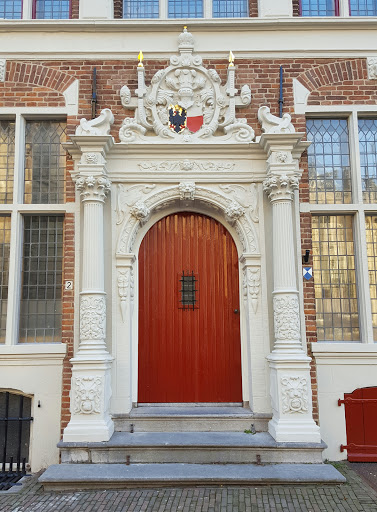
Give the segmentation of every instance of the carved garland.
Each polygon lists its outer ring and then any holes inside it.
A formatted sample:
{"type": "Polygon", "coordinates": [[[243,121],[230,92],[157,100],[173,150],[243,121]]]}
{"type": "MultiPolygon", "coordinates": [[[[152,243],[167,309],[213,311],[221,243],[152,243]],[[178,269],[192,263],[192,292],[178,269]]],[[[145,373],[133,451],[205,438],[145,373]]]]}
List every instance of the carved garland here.
{"type": "Polygon", "coordinates": [[[106,302],[104,296],[94,295],[96,296],[82,296],[80,304],[80,340],[104,340],[106,332],[106,302]]]}
{"type": "Polygon", "coordinates": [[[276,340],[300,340],[300,328],[299,305],[298,297],[295,295],[286,295],[288,296],[275,295],[273,300],[274,316],[275,336],[276,340]]]}

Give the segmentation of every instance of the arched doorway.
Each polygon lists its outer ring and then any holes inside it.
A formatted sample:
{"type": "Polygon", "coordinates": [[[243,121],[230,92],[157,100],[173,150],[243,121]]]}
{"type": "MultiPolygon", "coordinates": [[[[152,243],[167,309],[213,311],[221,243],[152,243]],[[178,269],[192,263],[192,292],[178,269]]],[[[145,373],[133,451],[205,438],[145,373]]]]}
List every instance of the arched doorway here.
{"type": "Polygon", "coordinates": [[[239,301],[239,278],[237,249],[231,236],[224,226],[214,219],[207,216],[190,212],[171,214],[161,219],[147,232],[139,250],[139,358],[138,403],[171,403],[242,402],[239,301]]]}

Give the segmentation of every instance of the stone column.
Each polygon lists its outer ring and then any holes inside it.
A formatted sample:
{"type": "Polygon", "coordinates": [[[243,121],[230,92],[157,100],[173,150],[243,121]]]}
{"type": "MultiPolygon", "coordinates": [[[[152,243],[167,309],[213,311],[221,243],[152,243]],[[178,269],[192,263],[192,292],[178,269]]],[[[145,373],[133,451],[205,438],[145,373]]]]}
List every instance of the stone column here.
{"type": "Polygon", "coordinates": [[[78,168],[79,172],[76,176],[76,187],[80,194],[82,203],[82,248],[80,310],[80,342],[78,350],[71,362],[72,366],[71,397],[71,419],[64,432],[63,441],[70,442],[86,441],[97,442],[109,440],[114,430],[113,423],[109,413],[109,405],[111,394],[111,367],[112,359],[106,347],[106,296],[104,288],[104,222],[103,213],[105,200],[110,191],[111,183],[107,176],[105,155],[114,143],[111,136],[72,136],[74,146],[81,151],[82,156],[78,168]]]}
{"type": "Polygon", "coordinates": [[[298,294],[295,231],[293,208],[294,191],[298,188],[300,173],[297,161],[308,144],[300,142],[303,134],[295,133],[270,133],[262,135],[260,143],[268,155],[267,164],[267,177],[264,182],[264,189],[272,203],[273,239],[273,306],[275,339],[273,351],[268,357],[270,368],[270,383],[273,417],[269,424],[269,432],[278,442],[320,442],[320,432],[312,417],[310,362],[301,340],[300,305],[298,294]]]}

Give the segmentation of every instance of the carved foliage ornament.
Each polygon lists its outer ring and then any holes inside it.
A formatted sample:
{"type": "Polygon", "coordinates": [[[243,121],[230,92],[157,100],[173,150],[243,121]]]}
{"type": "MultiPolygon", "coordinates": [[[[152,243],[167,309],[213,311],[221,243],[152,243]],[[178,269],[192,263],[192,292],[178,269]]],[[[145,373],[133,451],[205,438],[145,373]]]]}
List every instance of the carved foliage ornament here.
{"type": "Polygon", "coordinates": [[[164,161],[159,163],[153,162],[142,162],[138,164],[140,169],[146,171],[169,172],[189,171],[210,172],[228,172],[233,170],[236,164],[229,162],[207,162],[191,161],[186,159],[182,161],[164,161]]]}
{"type": "Polygon", "coordinates": [[[368,57],[367,60],[368,74],[368,78],[372,80],[377,80],[377,57],[368,57]]]}
{"type": "Polygon", "coordinates": [[[127,305],[128,297],[132,303],[134,299],[134,272],[132,268],[125,268],[127,269],[118,270],[118,276],[117,281],[118,287],[118,291],[121,302],[120,304],[122,317],[122,321],[125,322],[126,320],[127,305]]]}
{"type": "Polygon", "coordinates": [[[103,176],[98,177],[90,176],[81,176],[76,179],[76,188],[80,191],[81,195],[83,201],[88,200],[93,200],[104,201],[107,195],[111,188],[111,182],[107,177],[103,176]]]}
{"type": "Polygon", "coordinates": [[[223,86],[219,76],[215,69],[207,69],[202,66],[202,57],[193,53],[194,45],[193,37],[185,28],[178,38],[178,54],[170,57],[170,66],[156,72],[147,88],[145,81],[145,73],[143,65],[137,66],[138,81],[137,98],[131,98],[128,86],[123,86],[120,93],[123,106],[135,110],[135,118],[125,118],[119,133],[120,141],[125,142],[151,141],[150,137],[146,137],[147,131],[162,139],[173,142],[196,142],[215,137],[219,140],[225,140],[241,142],[251,142],[254,137],[254,130],[247,124],[246,119],[237,119],[235,114],[236,108],[249,105],[251,101],[251,93],[249,85],[243,85],[240,95],[235,87],[235,67],[229,65],[227,83],[223,86]]]}
{"type": "Polygon", "coordinates": [[[102,378],[98,376],[83,376],[83,377],[74,377],[74,397],[73,406],[75,414],[99,414],[101,407],[102,383],[102,378]]]}
{"type": "Polygon", "coordinates": [[[80,303],[80,340],[104,340],[106,333],[106,306],[105,297],[101,296],[82,296],[80,303]]]}
{"type": "Polygon", "coordinates": [[[256,267],[249,267],[244,270],[244,279],[243,284],[245,297],[247,297],[247,293],[249,295],[252,308],[255,314],[257,313],[260,291],[260,279],[261,275],[260,272],[260,268],[256,267]]]}
{"type": "Polygon", "coordinates": [[[0,82],[5,82],[6,70],[6,60],[4,59],[0,59],[0,82]]]}
{"type": "Polygon", "coordinates": [[[289,413],[287,414],[298,413],[305,414],[308,410],[308,386],[306,377],[294,376],[284,376],[281,378],[282,392],[282,399],[283,413],[289,413]]]}
{"type": "Polygon", "coordinates": [[[300,340],[300,329],[299,306],[297,295],[288,295],[284,296],[280,295],[274,295],[273,303],[274,313],[274,318],[275,336],[276,340],[300,340]]]}
{"type": "Polygon", "coordinates": [[[294,190],[298,189],[299,185],[299,180],[297,176],[293,175],[282,175],[269,175],[263,183],[264,190],[272,202],[279,199],[286,200],[292,200],[293,196],[294,190]]]}

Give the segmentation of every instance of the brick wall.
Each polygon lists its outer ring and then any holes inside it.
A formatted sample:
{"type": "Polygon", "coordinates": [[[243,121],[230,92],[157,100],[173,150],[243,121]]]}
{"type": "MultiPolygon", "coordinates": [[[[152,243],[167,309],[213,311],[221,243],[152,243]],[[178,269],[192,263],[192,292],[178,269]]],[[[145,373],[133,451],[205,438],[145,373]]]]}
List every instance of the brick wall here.
{"type": "Polygon", "coordinates": [[[79,0],[71,0],[71,19],[78,19],[79,17],[79,0]]]}
{"type": "Polygon", "coordinates": [[[114,18],[117,19],[123,18],[123,0],[114,0],[114,18]]]}
{"type": "Polygon", "coordinates": [[[297,17],[300,16],[300,0],[293,0],[292,3],[293,12],[293,16],[297,17]]]}
{"type": "MultiPolygon", "coordinates": [[[[237,88],[246,83],[250,85],[253,95],[252,104],[238,113],[239,117],[245,117],[254,128],[257,135],[261,134],[257,116],[258,108],[262,105],[269,105],[272,113],[277,115],[279,110],[279,67],[284,66],[284,112],[290,112],[297,131],[305,133],[305,116],[294,114],[292,79],[296,78],[311,91],[309,105],[360,104],[377,104],[377,82],[368,80],[365,59],[281,59],[275,60],[236,60],[237,70],[237,88]]],[[[6,81],[0,84],[0,107],[10,107],[20,102],[26,106],[64,106],[63,91],[76,79],[80,79],[79,115],[67,118],[67,134],[73,134],[80,117],[91,118],[92,68],[97,67],[97,88],[98,98],[97,113],[107,107],[112,109],[116,121],[112,128],[112,134],[118,141],[118,132],[123,119],[127,116],[133,116],[133,111],[126,111],[121,105],[119,91],[122,85],[127,84],[133,93],[137,87],[136,69],[137,63],[136,58],[132,61],[114,61],[24,62],[7,61],[6,81]]],[[[70,358],[73,354],[73,292],[63,292],[63,340],[68,346],[68,354],[64,364],[63,378],[62,429],[69,419],[70,358]]],[[[306,337],[310,356],[310,343],[316,341],[314,281],[304,281],[304,310],[306,321],[306,337]]],[[[64,279],[73,279],[74,251],[74,235],[73,216],[67,214],[65,224],[65,244],[64,279]]],[[[311,214],[301,214],[302,250],[311,249],[311,214]]],[[[300,202],[309,202],[307,160],[304,153],[301,163],[303,174],[300,186],[300,202]]],[[[147,58],[144,62],[147,85],[156,71],[168,65],[167,61],[152,61],[147,58]]],[[[222,59],[204,61],[205,67],[215,67],[224,83],[227,75],[227,55],[222,59]]],[[[315,366],[311,370],[315,419],[318,420],[317,386],[315,366]]],[[[67,201],[74,201],[74,185],[67,171],[67,201]]],[[[72,161],[67,156],[67,170],[72,166],[72,161]]]]}
{"type": "Polygon", "coordinates": [[[258,17],[258,0],[249,0],[249,16],[252,17],[258,17]]]}

